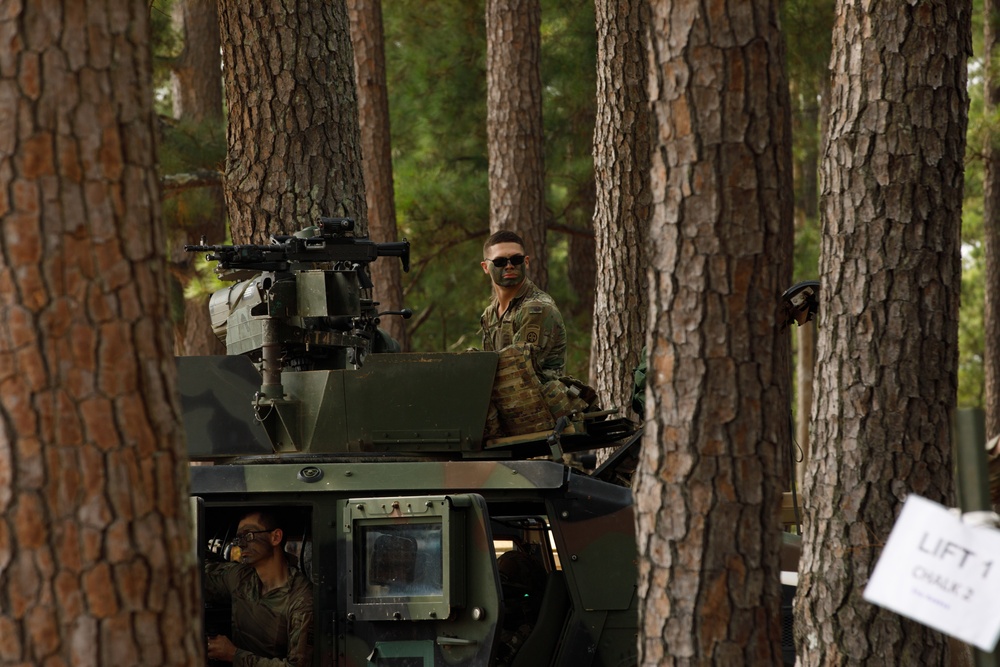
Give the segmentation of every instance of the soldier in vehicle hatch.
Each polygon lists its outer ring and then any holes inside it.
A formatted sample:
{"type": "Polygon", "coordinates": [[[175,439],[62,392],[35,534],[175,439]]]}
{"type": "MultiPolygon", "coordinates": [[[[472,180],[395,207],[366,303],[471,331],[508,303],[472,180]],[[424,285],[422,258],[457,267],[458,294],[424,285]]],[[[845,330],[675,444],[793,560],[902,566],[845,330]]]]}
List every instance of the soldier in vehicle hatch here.
{"type": "Polygon", "coordinates": [[[251,510],[240,520],[234,542],[240,549],[240,562],[206,562],[205,595],[208,602],[232,602],[232,638],[221,635],[210,636],[207,641],[208,659],[231,662],[239,667],[262,665],[312,665],[313,601],[311,584],[302,572],[290,564],[284,548],[285,532],[277,516],[268,510],[251,510]]]}
{"type": "Polygon", "coordinates": [[[493,296],[481,319],[484,351],[498,351],[512,344],[531,344],[538,372],[549,379],[564,375],[566,343],[566,335],[562,316],[553,299],[526,277],[526,269],[530,263],[530,257],[525,252],[523,241],[515,232],[501,230],[491,235],[484,244],[482,269],[493,281],[493,296]]]}

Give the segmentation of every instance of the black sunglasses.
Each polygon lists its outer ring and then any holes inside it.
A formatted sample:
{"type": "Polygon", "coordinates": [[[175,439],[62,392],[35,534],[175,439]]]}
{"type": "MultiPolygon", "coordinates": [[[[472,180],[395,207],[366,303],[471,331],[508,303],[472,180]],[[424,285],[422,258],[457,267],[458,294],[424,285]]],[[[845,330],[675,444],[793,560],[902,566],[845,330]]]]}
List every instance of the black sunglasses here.
{"type": "Polygon", "coordinates": [[[278,529],[270,529],[268,530],[261,530],[247,531],[240,533],[238,533],[234,536],[233,541],[237,546],[245,546],[256,539],[265,534],[269,534],[278,529]]]}
{"type": "Polygon", "coordinates": [[[513,266],[520,266],[525,260],[525,255],[517,254],[510,257],[499,257],[485,260],[493,263],[494,266],[498,268],[504,268],[508,263],[513,266]]]}

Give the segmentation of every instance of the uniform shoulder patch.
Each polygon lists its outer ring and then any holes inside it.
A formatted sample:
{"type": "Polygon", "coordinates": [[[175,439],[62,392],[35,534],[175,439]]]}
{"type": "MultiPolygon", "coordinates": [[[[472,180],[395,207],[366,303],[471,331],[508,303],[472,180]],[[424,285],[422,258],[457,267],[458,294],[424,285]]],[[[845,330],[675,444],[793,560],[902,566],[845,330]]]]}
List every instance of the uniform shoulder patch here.
{"type": "Polygon", "coordinates": [[[529,305],[528,310],[529,314],[541,314],[544,310],[544,306],[540,305],[529,305]]]}
{"type": "Polygon", "coordinates": [[[525,327],[523,331],[524,333],[523,338],[525,342],[532,344],[537,344],[539,339],[540,327],[536,325],[530,325],[532,326],[525,327]]]}

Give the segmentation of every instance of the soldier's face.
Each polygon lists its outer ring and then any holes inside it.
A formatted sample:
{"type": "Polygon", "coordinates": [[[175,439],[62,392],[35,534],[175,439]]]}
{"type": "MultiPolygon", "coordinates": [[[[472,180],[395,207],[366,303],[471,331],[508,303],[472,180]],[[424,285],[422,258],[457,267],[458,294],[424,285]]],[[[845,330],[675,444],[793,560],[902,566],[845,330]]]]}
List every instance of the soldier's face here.
{"type": "Polygon", "coordinates": [[[529,262],[529,257],[525,255],[524,249],[519,243],[506,242],[494,245],[488,248],[486,258],[481,264],[485,273],[489,275],[495,284],[504,287],[514,287],[520,284],[525,279],[525,270],[529,262]],[[513,265],[508,259],[516,256],[524,257],[524,261],[518,265],[513,265]],[[497,267],[495,261],[501,258],[508,258],[507,262],[501,262],[504,266],[497,267]]]}
{"type": "Polygon", "coordinates": [[[281,536],[280,529],[274,529],[268,530],[263,524],[260,515],[255,513],[248,516],[241,520],[237,530],[238,544],[241,548],[240,561],[246,564],[252,565],[272,556],[275,544],[280,544],[281,536]],[[247,539],[251,533],[253,539],[247,539]]]}

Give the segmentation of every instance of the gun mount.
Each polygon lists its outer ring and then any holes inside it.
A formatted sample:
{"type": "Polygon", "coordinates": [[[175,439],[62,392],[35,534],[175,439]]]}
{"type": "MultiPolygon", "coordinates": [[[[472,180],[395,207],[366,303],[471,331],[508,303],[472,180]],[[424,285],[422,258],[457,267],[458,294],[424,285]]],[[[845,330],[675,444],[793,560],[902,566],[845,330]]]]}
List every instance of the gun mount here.
{"type": "Polygon", "coordinates": [[[188,252],[204,252],[221,280],[235,282],[211,295],[209,306],[213,331],[225,343],[228,357],[189,358],[180,360],[182,393],[188,422],[201,414],[217,423],[188,428],[191,456],[209,459],[223,454],[318,453],[390,453],[455,458],[504,458],[545,455],[612,445],[637,430],[630,421],[605,419],[609,413],[579,399],[579,389],[556,381],[541,385],[521,351],[423,354],[401,354],[397,343],[379,328],[378,303],[369,298],[368,264],[382,257],[399,257],[405,270],[409,270],[409,242],[377,243],[353,235],[354,221],[344,218],[321,218],[318,224],[291,235],[275,235],[266,245],[186,245],[188,252]],[[252,409],[253,421],[239,418],[235,407],[222,412],[215,407],[233,402],[235,395],[252,409]],[[258,424],[262,425],[268,446],[262,444],[258,424]],[[220,423],[220,412],[234,417],[220,423]]]}

